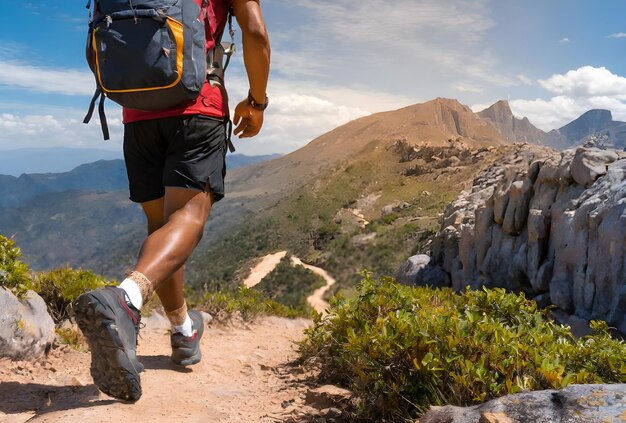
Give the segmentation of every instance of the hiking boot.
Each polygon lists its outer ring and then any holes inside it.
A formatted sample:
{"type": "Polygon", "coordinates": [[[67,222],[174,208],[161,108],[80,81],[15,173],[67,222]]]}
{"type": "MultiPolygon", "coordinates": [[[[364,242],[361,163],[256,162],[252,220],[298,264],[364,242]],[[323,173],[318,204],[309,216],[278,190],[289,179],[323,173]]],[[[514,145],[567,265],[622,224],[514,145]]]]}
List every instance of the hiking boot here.
{"type": "Polygon", "coordinates": [[[192,327],[193,333],[191,337],[187,337],[180,333],[175,333],[171,335],[171,339],[172,353],[171,358],[174,363],[185,366],[196,364],[201,360],[200,342],[204,329],[204,322],[201,314],[194,310],[188,312],[189,316],[192,321],[192,327]]]}
{"type": "Polygon", "coordinates": [[[136,359],[136,349],[140,318],[140,312],[127,301],[125,292],[121,289],[116,287],[105,287],[81,295],[74,304],[75,318],[80,328],[87,340],[91,351],[91,374],[96,385],[104,393],[115,398],[127,401],[136,401],[142,395],[139,372],[143,370],[143,366],[136,359]]]}

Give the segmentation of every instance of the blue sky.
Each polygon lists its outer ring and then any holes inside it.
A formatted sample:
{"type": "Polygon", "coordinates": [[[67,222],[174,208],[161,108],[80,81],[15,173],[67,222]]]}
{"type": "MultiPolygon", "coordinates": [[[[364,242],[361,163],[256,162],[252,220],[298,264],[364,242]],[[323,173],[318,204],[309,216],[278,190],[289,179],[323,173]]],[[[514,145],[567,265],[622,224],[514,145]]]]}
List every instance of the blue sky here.
{"type": "MultiPolygon", "coordinates": [[[[622,0],[516,0],[261,0],[272,43],[272,72],[268,93],[271,103],[266,115],[266,126],[257,138],[236,142],[239,152],[250,154],[284,153],[295,150],[321,134],[352,119],[375,112],[394,109],[438,97],[457,98],[477,111],[500,99],[509,99],[515,114],[529,117],[533,123],[545,130],[559,127],[591,108],[611,108],[616,119],[626,120],[626,3],[622,0]]],[[[107,113],[112,129],[112,141],[102,141],[98,122],[85,126],[81,122],[95,84],[84,60],[87,13],[84,1],[40,1],[0,2],[3,23],[0,27],[0,150],[55,146],[121,149],[120,109],[108,101],[107,113]]],[[[240,52],[227,76],[232,106],[248,91],[240,52]]]]}

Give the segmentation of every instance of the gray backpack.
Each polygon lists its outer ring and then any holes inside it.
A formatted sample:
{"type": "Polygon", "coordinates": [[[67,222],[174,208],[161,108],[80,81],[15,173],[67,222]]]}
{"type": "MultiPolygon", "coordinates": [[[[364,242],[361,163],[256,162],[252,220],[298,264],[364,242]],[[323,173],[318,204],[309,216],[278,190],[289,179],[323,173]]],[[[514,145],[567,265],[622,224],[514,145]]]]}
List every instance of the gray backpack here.
{"type": "MultiPolygon", "coordinates": [[[[223,73],[234,50],[234,42],[225,48],[221,44],[221,33],[215,41],[215,46],[210,52],[205,50],[205,25],[209,21],[204,8],[209,1],[202,0],[202,10],[194,0],[95,0],[89,26],[87,45],[87,60],[96,78],[97,87],[84,122],[89,123],[99,97],[99,112],[104,138],[110,139],[104,111],[104,99],[108,98],[125,107],[143,110],[163,110],[175,107],[198,96],[206,79],[223,87],[223,73]],[[221,63],[226,56],[226,64],[221,63]]],[[[234,35],[232,28],[232,17],[229,12],[229,31],[232,39],[234,35]]],[[[91,9],[91,0],[86,7],[91,9]]]]}

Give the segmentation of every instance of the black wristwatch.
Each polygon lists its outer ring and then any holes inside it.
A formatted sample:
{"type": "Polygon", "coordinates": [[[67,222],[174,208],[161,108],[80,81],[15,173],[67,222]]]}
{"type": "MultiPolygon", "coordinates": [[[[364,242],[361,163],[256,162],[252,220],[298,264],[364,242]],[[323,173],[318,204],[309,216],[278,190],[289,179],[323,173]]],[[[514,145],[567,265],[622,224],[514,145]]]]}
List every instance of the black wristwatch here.
{"type": "Polygon", "coordinates": [[[260,111],[264,111],[268,106],[269,104],[269,100],[267,96],[265,96],[265,103],[262,104],[257,102],[252,96],[250,92],[250,90],[248,94],[248,99],[247,99],[251,107],[255,109],[260,111]]]}

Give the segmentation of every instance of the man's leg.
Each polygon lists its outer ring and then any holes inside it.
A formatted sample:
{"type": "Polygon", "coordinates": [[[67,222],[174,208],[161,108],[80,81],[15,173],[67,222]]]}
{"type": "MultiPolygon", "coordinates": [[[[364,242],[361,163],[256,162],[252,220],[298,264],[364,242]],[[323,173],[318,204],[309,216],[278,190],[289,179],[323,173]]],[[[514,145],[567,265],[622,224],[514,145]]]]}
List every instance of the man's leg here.
{"type": "MultiPolygon", "coordinates": [[[[183,292],[184,266],[181,266],[173,275],[162,283],[156,289],[157,294],[166,312],[170,312],[182,307],[184,301],[183,292]]],[[[165,211],[165,196],[156,200],[140,203],[147,218],[147,225],[148,235],[150,235],[162,227],[171,213],[166,216],[165,211]]],[[[180,209],[185,204],[181,204],[176,210],[180,209]]]]}
{"type": "MultiPolygon", "coordinates": [[[[210,212],[213,201],[213,193],[208,189],[204,192],[180,188],[173,188],[167,187],[164,199],[164,208],[165,224],[148,236],[141,248],[135,270],[145,275],[155,289],[160,289],[164,282],[174,274],[187,260],[202,237],[205,224],[210,212]]],[[[168,292],[166,284],[164,294],[168,292]]]]}

